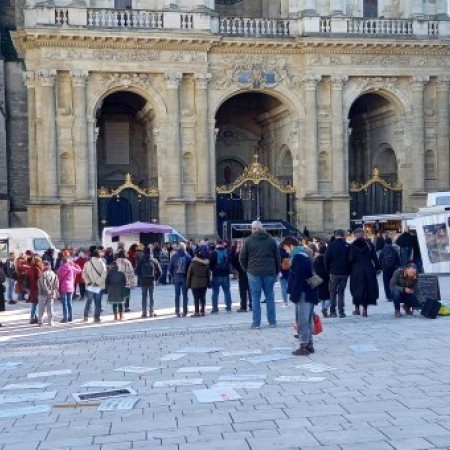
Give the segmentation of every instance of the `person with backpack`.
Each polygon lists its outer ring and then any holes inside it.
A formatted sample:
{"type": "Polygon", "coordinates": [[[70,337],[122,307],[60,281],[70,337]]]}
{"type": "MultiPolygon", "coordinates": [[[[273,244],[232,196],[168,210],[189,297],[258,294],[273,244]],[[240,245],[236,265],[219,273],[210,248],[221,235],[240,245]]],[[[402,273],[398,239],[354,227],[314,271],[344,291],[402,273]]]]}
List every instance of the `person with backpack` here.
{"type": "Polygon", "coordinates": [[[202,249],[197,249],[187,272],[187,288],[192,289],[195,311],[192,317],[204,316],[205,314],[206,295],[207,289],[210,285],[210,266],[209,268],[210,261],[203,257],[202,249]]]}
{"type": "Polygon", "coordinates": [[[151,250],[149,247],[145,247],[142,258],[139,261],[134,272],[138,277],[138,286],[141,287],[142,295],[142,313],[141,318],[145,318],[148,317],[147,312],[147,305],[149,305],[149,317],[155,317],[154,308],[154,289],[155,285],[162,275],[162,270],[160,264],[155,258],[151,257],[151,250]],[[149,299],[149,302],[146,300],[149,299]]]}
{"type": "Polygon", "coordinates": [[[48,325],[52,327],[54,312],[54,300],[58,298],[59,288],[59,283],[58,276],[52,270],[50,261],[47,260],[43,262],[43,270],[39,276],[38,283],[38,326],[43,326],[43,317],[45,309],[47,310],[47,317],[48,325]]]}
{"type": "Polygon", "coordinates": [[[18,303],[14,300],[14,288],[15,282],[18,277],[16,270],[15,263],[15,256],[14,252],[10,252],[8,258],[5,262],[3,266],[4,273],[6,277],[6,282],[7,284],[6,289],[8,304],[14,304],[18,303]]]}
{"type": "Polygon", "coordinates": [[[230,255],[228,251],[225,247],[223,241],[219,240],[216,243],[216,248],[211,254],[210,264],[212,275],[212,309],[211,314],[217,314],[219,311],[218,306],[218,302],[220,287],[222,287],[225,299],[226,309],[227,312],[231,312],[232,303],[230,287],[230,267],[231,269],[230,255]]]}
{"type": "Polygon", "coordinates": [[[188,269],[191,262],[191,258],[186,250],[186,245],[183,243],[179,243],[178,248],[171,258],[169,268],[169,272],[174,284],[175,292],[175,313],[177,317],[186,317],[188,313],[188,291],[186,282],[188,269]],[[180,294],[182,294],[183,300],[183,311],[181,316],[180,312],[180,294]]]}
{"type": "Polygon", "coordinates": [[[383,282],[385,294],[387,301],[392,302],[392,295],[390,287],[390,282],[394,273],[400,266],[400,257],[398,253],[392,244],[392,240],[390,237],[386,237],[385,242],[385,246],[381,251],[379,255],[379,259],[380,263],[383,273],[383,282]]]}

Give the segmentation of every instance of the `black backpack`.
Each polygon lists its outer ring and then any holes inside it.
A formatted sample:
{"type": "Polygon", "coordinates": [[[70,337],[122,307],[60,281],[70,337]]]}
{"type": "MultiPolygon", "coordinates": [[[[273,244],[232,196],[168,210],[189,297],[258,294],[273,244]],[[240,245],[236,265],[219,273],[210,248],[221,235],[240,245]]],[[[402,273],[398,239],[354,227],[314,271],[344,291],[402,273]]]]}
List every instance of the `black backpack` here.
{"type": "Polygon", "coordinates": [[[153,279],[155,278],[155,270],[154,263],[149,259],[144,259],[142,263],[141,269],[140,272],[142,278],[146,278],[153,279]]]}
{"type": "Polygon", "coordinates": [[[424,317],[431,319],[436,319],[437,316],[441,306],[441,303],[433,299],[426,299],[422,306],[421,313],[424,317]]]}
{"type": "Polygon", "coordinates": [[[397,253],[395,249],[391,247],[386,247],[383,249],[382,268],[385,270],[396,270],[399,266],[399,258],[397,253]]]}

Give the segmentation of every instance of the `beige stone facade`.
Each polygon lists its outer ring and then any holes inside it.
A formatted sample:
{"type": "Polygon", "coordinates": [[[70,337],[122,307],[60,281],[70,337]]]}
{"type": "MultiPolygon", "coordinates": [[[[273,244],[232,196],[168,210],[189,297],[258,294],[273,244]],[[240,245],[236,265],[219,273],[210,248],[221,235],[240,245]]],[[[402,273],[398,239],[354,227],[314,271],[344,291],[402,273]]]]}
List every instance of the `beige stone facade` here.
{"type": "MultiPolygon", "coordinates": [[[[128,172],[140,188],[154,187],[159,191],[158,206],[138,218],[168,223],[191,236],[217,235],[216,187],[233,181],[255,157],[270,169],[271,175],[295,188],[295,214],[288,216],[296,226],[322,232],[349,226],[352,210],[349,193],[350,182],[367,180],[376,166],[387,181],[402,185],[402,210],[411,212],[423,204],[427,190],[449,189],[449,109],[450,23],[447,19],[447,2],[405,1],[287,1],[235,2],[202,0],[130,2],[131,9],[114,9],[114,1],[30,3],[23,11],[25,24],[13,33],[14,44],[24,59],[28,112],[29,203],[27,209],[27,225],[44,228],[56,241],[85,242],[98,239],[100,223],[108,225],[105,215],[115,207],[112,203],[103,212],[99,206],[98,189],[102,186],[113,189],[120,185],[128,172]],[[362,19],[363,9],[377,3],[377,17],[362,19]]],[[[285,197],[269,185],[260,191],[265,218],[286,218],[285,197]]],[[[253,212],[246,202],[239,200],[242,218],[253,218],[253,212]]]]}

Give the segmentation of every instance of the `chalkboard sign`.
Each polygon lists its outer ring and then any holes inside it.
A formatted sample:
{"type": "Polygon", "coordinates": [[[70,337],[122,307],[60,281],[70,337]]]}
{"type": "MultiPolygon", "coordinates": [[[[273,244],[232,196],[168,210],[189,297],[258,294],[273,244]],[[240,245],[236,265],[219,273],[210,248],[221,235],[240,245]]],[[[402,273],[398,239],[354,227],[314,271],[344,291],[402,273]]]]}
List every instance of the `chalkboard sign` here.
{"type": "Polygon", "coordinates": [[[425,301],[427,299],[432,299],[438,301],[442,300],[441,299],[439,283],[439,277],[435,275],[430,275],[420,274],[419,277],[419,288],[425,301]]]}

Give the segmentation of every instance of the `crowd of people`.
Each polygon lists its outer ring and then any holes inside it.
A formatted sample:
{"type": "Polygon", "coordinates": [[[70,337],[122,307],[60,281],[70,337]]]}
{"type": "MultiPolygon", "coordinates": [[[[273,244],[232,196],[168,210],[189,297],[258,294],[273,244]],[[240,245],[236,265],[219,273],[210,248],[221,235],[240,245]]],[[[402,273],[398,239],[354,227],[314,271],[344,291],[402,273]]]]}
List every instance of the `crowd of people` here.
{"type": "Polygon", "coordinates": [[[252,311],[252,329],[261,329],[261,302],[266,304],[267,321],[272,328],[277,326],[274,286],[278,280],[281,286],[282,306],[287,308],[289,301],[295,304],[295,318],[300,346],[293,354],[306,356],[314,351],[312,326],[314,306],[320,302],[323,318],[345,318],[345,293],[348,279],[354,307],[352,315],[367,317],[369,306],[376,305],[379,295],[377,275],[382,272],[386,299],[393,302],[395,317],[401,317],[401,304],[408,316],[424,302],[418,286],[418,266],[410,262],[415,258],[420,268],[420,258],[416,253],[413,234],[407,229],[393,244],[391,237],[378,234],[374,240],[367,239],[362,229],[355,230],[351,235],[343,230],[336,230],[329,242],[316,238],[310,240],[305,236],[300,240],[292,236],[285,237],[280,243],[264,230],[260,221],[252,222],[252,234],[247,239],[231,244],[221,240],[211,242],[206,239],[201,241],[175,244],[133,244],[128,250],[120,241],[116,249],[93,246],[88,249],[65,248],[58,255],[54,249],[47,250],[42,257],[29,251],[19,255],[13,253],[0,265],[0,311],[5,310],[5,303],[14,304],[18,301],[30,302],[30,324],[43,325],[45,312],[48,325],[53,324],[55,299],[60,299],[63,323],[73,322],[73,298],[85,300],[83,321],[88,323],[93,305],[93,322],[101,322],[102,300],[105,294],[116,320],[122,320],[125,313],[130,311],[130,292],[136,286],[141,289],[142,318],[156,317],[154,291],[157,284],[174,284],[174,312],[177,317],[188,316],[189,290],[193,296],[194,309],[192,318],[206,315],[206,291],[211,288],[211,314],[219,314],[219,295],[222,290],[226,313],[232,312],[231,277],[236,277],[239,285],[240,305],[238,312],[252,311]]]}

